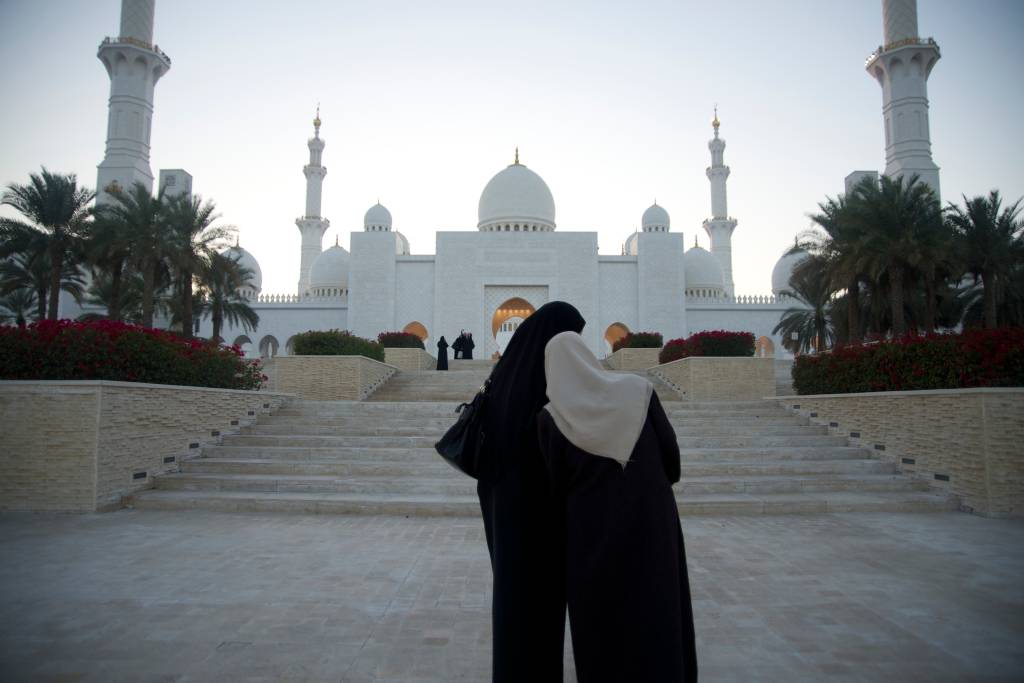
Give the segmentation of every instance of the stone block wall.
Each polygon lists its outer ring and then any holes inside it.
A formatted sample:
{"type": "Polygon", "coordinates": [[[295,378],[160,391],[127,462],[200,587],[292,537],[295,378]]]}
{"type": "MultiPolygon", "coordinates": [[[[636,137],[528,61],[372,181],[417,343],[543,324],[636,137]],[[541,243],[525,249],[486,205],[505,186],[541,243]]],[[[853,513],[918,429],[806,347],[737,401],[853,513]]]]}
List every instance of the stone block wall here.
{"type": "Polygon", "coordinates": [[[935,487],[951,492],[960,498],[962,509],[993,517],[1024,517],[1024,389],[960,389],[929,391],[888,392],[780,397],[776,399],[786,407],[830,427],[830,432],[851,437],[851,441],[874,449],[877,456],[894,461],[902,472],[927,480],[935,487]]]}
{"type": "Polygon", "coordinates": [[[775,361],[771,358],[737,357],[689,357],[651,368],[649,372],[666,382],[679,393],[683,400],[702,401],[730,401],[753,400],[775,396],[775,361]]]}
{"type": "Polygon", "coordinates": [[[624,348],[614,352],[607,360],[609,367],[614,370],[641,370],[653,367],[658,365],[658,356],[661,349],[649,348],[624,348]]]}
{"type": "MultiPolygon", "coordinates": [[[[414,371],[435,369],[437,361],[435,357],[426,352],[425,350],[413,348],[385,348],[385,361],[387,364],[404,371],[414,371]]],[[[449,360],[452,354],[449,351],[449,360]]]]}
{"type": "Polygon", "coordinates": [[[271,389],[312,400],[364,400],[392,376],[396,371],[396,367],[361,356],[278,356],[272,360],[273,370],[266,374],[274,380],[271,389]]]}
{"type": "Polygon", "coordinates": [[[289,397],[275,393],[102,381],[1,381],[0,386],[0,509],[85,512],[120,507],[122,497],[151,485],[153,475],[176,470],[180,460],[198,452],[201,444],[216,441],[221,433],[233,430],[278,407],[289,397]]]}

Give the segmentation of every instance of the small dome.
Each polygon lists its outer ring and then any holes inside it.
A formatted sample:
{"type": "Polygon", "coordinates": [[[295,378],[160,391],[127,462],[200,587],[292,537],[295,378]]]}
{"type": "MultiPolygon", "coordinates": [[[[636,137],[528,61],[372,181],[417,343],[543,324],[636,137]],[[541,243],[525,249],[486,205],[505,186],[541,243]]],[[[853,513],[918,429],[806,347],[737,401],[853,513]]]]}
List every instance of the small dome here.
{"type": "Polygon", "coordinates": [[[378,203],[368,209],[364,216],[364,229],[367,231],[390,231],[392,227],[392,217],[388,209],[378,202],[378,203]]]}
{"type": "Polygon", "coordinates": [[[662,207],[655,203],[644,212],[642,218],[642,227],[644,232],[668,232],[670,225],[670,218],[668,212],[662,207]]]}
{"type": "Polygon", "coordinates": [[[349,253],[343,248],[336,244],[323,252],[315,259],[310,269],[310,291],[315,296],[321,296],[330,295],[323,290],[333,289],[347,290],[349,267],[349,253]]]}
{"type": "Polygon", "coordinates": [[[252,275],[247,286],[257,294],[262,290],[262,272],[259,263],[251,253],[237,245],[223,251],[222,255],[233,259],[241,266],[251,271],[252,275]]]}
{"type": "Polygon", "coordinates": [[[684,253],[685,285],[688,293],[699,290],[709,291],[713,296],[722,296],[725,290],[724,283],[724,272],[720,262],[713,254],[697,245],[684,253]]]}
{"type": "Polygon", "coordinates": [[[478,208],[478,228],[482,231],[553,231],[555,227],[555,207],[552,193],[542,178],[524,165],[517,162],[496,174],[486,185],[480,197],[478,208]]]}
{"type": "Polygon", "coordinates": [[[777,262],[773,269],[771,278],[772,282],[772,293],[777,297],[781,291],[790,290],[790,282],[795,266],[807,257],[807,253],[803,251],[792,253],[784,253],[777,262]]]}

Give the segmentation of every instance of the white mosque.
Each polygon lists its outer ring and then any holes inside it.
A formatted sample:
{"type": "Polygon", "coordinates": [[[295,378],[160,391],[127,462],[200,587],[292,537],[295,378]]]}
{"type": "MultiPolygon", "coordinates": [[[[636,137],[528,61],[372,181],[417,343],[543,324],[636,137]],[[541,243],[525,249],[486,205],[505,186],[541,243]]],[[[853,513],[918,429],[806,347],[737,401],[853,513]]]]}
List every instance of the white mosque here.
{"type": "MultiPolygon", "coordinates": [[[[548,301],[565,300],[577,307],[588,322],[583,335],[593,351],[605,356],[615,340],[630,331],[659,331],[666,340],[714,329],[754,332],[760,355],[787,358],[781,339],[772,332],[784,310],[799,304],[783,294],[799,255],[782,255],[773,269],[770,295],[736,296],[733,283],[731,240],[738,221],[728,214],[726,185],[730,170],[724,162],[725,147],[716,110],[707,171],[711,192],[711,216],[702,223],[712,249],[685,248],[683,231],[672,231],[669,211],[656,203],[642,212],[641,231],[626,235],[621,255],[598,254],[597,232],[557,231],[555,199],[542,177],[519,161],[518,149],[513,162],[492,177],[479,196],[477,231],[438,231],[433,255],[411,255],[408,240],[396,229],[389,211],[379,203],[366,210],[362,232],[353,232],[348,249],[337,243],[324,250],[322,240],[330,222],[320,214],[325,171],[319,111],[308,143],[307,186],[304,214],[295,221],[301,235],[301,262],[294,294],[263,294],[261,268],[256,258],[239,245],[230,250],[254,275],[243,293],[261,318],[257,333],[228,328],[222,335],[254,356],[288,355],[294,335],[308,330],[345,329],[371,339],[383,331],[404,330],[421,336],[429,351],[438,337],[471,330],[482,358],[500,353],[520,321],[548,301]]],[[[140,181],[153,186],[149,165],[149,140],[154,84],[170,67],[170,59],[152,43],[154,0],[122,0],[121,34],[102,43],[98,52],[112,80],[106,157],[99,168],[98,188],[140,181]]],[[[917,38],[916,0],[883,0],[885,43],[868,59],[868,72],[882,84],[888,175],[917,171],[938,190],[938,169],[931,160],[925,81],[939,55],[935,41],[917,38]]],[[[192,178],[182,170],[160,171],[160,185],[168,192],[189,192],[192,178]]],[[[857,171],[847,177],[848,184],[871,172],[857,171]]],[[[200,334],[211,333],[205,320],[200,334]]]]}

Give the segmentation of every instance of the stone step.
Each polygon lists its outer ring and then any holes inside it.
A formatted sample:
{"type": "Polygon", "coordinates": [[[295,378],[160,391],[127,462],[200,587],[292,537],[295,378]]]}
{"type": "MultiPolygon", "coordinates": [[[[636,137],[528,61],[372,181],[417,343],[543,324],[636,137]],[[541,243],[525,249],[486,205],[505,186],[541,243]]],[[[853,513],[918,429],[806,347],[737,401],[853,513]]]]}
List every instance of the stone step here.
{"type": "Polygon", "coordinates": [[[223,437],[221,446],[238,447],[297,447],[301,448],[316,447],[402,448],[432,448],[443,433],[439,431],[435,434],[421,434],[404,436],[388,434],[376,435],[260,435],[252,434],[232,435],[223,437]]]}
{"type": "Polygon", "coordinates": [[[706,408],[672,407],[666,410],[667,416],[685,419],[700,418],[735,419],[749,419],[759,417],[767,418],[771,417],[780,418],[794,415],[776,406],[768,405],[756,408],[749,408],[725,409],[719,410],[706,408]]]}
{"type": "Polygon", "coordinates": [[[333,436],[356,435],[398,435],[402,436],[419,435],[426,433],[441,435],[456,421],[457,416],[453,414],[450,418],[401,419],[369,421],[363,418],[344,418],[327,421],[318,421],[314,420],[306,422],[278,421],[261,422],[241,429],[239,434],[252,435],[288,435],[292,434],[333,436]]]}
{"type": "MultiPolygon", "coordinates": [[[[422,516],[446,516],[476,518],[481,514],[476,495],[450,496],[434,494],[414,494],[269,493],[260,492],[149,490],[133,494],[129,499],[129,505],[141,509],[203,509],[230,512],[273,512],[303,514],[364,514],[422,516]]],[[[955,500],[947,496],[929,492],[806,492],[798,494],[698,494],[678,499],[678,511],[683,517],[705,515],[740,515],[899,511],[904,512],[931,512],[955,509],[955,500]]]]}
{"type": "Polygon", "coordinates": [[[823,426],[781,423],[755,424],[740,422],[729,425],[719,424],[697,424],[688,422],[678,424],[674,423],[673,426],[678,436],[717,436],[740,435],[754,436],[758,435],[771,436],[803,436],[828,435],[828,428],[823,426]]]}
{"type": "MultiPolygon", "coordinates": [[[[238,449],[233,453],[182,461],[181,471],[210,473],[223,472],[262,474],[271,473],[355,476],[362,474],[384,473],[397,476],[406,475],[422,476],[430,472],[444,471],[450,467],[435,451],[426,449],[381,449],[343,454],[332,454],[326,449],[313,455],[302,449],[279,449],[273,452],[259,452],[252,449],[238,449]]],[[[738,459],[729,461],[715,460],[684,460],[682,464],[683,474],[688,477],[737,475],[750,476],[856,474],[889,474],[897,472],[894,463],[867,458],[843,458],[839,459],[791,459],[769,460],[738,459]]]]}
{"type": "Polygon", "coordinates": [[[337,402],[306,402],[296,403],[275,412],[272,417],[288,416],[305,417],[384,416],[409,415],[442,415],[451,413],[459,403],[454,401],[409,403],[405,402],[380,402],[372,403],[352,401],[337,402]]]}
{"type": "Polygon", "coordinates": [[[705,436],[690,436],[679,433],[683,430],[677,430],[677,441],[681,448],[732,448],[786,446],[844,446],[848,444],[847,438],[843,436],[819,435],[780,435],[748,434],[705,436]]]}
{"type": "Polygon", "coordinates": [[[772,447],[746,448],[684,448],[680,450],[682,462],[729,462],[763,460],[768,461],[793,460],[819,460],[871,459],[870,451],[861,447],[847,446],[833,446],[829,447],[813,446],[776,446],[772,447]]]}
{"type": "MultiPolygon", "coordinates": [[[[186,473],[158,476],[155,481],[156,488],[163,490],[214,490],[231,491],[356,493],[472,495],[475,491],[475,482],[452,469],[450,475],[436,478],[417,476],[360,476],[260,474],[186,473]]],[[[928,489],[928,482],[895,475],[853,475],[725,477],[685,477],[673,487],[679,495],[721,493],[794,493],[804,491],[915,491],[928,489]]]]}

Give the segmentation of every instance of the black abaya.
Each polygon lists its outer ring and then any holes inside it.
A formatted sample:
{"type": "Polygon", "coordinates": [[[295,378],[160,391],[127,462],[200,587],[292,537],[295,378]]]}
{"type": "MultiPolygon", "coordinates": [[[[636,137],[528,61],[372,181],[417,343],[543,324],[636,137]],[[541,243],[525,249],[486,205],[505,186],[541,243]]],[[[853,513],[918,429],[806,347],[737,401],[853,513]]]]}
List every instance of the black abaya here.
{"type": "Polygon", "coordinates": [[[563,508],[550,497],[548,479],[537,441],[536,416],[547,401],[543,350],[550,339],[562,331],[580,332],[586,323],[576,309],[565,302],[552,302],[540,308],[519,326],[492,373],[484,429],[484,450],[491,473],[481,477],[477,486],[494,577],[492,612],[493,634],[493,681],[555,683],[562,680],[565,617],[563,508]]]}
{"type": "Polygon", "coordinates": [[[448,345],[443,335],[437,343],[437,363],[436,370],[448,370],[448,358],[447,353],[448,345]]]}
{"type": "Polygon", "coordinates": [[[472,339],[472,335],[468,334],[465,339],[464,343],[462,347],[464,359],[471,360],[473,359],[473,349],[475,348],[475,344],[472,339]]]}
{"type": "Polygon", "coordinates": [[[539,444],[551,477],[552,493],[563,505],[566,534],[564,576],[576,670],[579,683],[658,682],[696,682],[697,672],[692,612],[684,544],[676,503],[671,487],[680,477],[680,456],[675,434],[655,393],[640,437],[625,468],[613,459],[591,455],[577,448],[562,435],[548,411],[541,411],[538,418],[539,444]]]}

